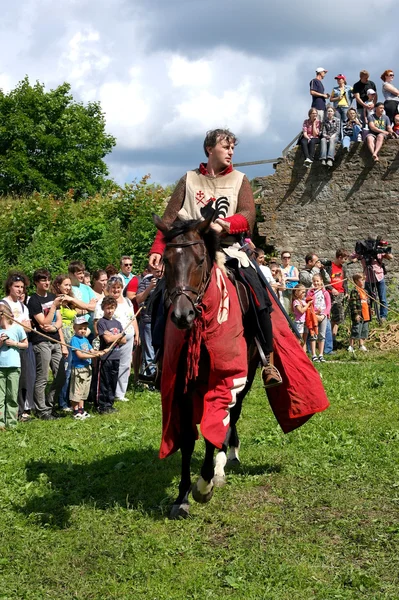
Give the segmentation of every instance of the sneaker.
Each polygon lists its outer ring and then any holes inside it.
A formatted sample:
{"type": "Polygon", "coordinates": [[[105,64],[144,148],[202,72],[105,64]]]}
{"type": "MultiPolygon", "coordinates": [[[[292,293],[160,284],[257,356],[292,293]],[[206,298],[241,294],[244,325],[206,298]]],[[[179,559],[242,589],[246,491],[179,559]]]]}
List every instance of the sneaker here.
{"type": "Polygon", "coordinates": [[[62,411],[62,412],[66,413],[73,412],[73,409],[72,408],[67,406],[67,407],[61,409],[62,411]]]}
{"type": "Polygon", "coordinates": [[[19,417],[19,421],[22,422],[27,422],[31,420],[32,420],[32,416],[28,413],[25,412],[19,417]]]}
{"type": "Polygon", "coordinates": [[[321,163],[324,167],[326,165],[326,161],[327,160],[323,159],[322,158],[321,163]]]}
{"type": "Polygon", "coordinates": [[[320,363],[321,362],[326,362],[326,360],[323,355],[319,355],[318,359],[320,363]]]}
{"type": "Polygon", "coordinates": [[[318,355],[314,355],[313,357],[312,355],[312,362],[318,362],[319,360],[317,356],[318,355]]]}
{"type": "Polygon", "coordinates": [[[333,161],[332,159],[328,159],[327,162],[327,166],[331,168],[333,165],[333,161]]]}
{"type": "Polygon", "coordinates": [[[128,398],[124,397],[118,398],[120,397],[115,397],[114,401],[116,402],[117,401],[124,402],[128,402],[129,400],[128,398]]]}
{"type": "Polygon", "coordinates": [[[349,353],[354,353],[355,351],[354,347],[353,346],[349,346],[347,350],[349,353]]]}
{"type": "Polygon", "coordinates": [[[313,162],[310,158],[306,158],[308,159],[305,159],[304,164],[305,167],[309,168],[310,166],[313,162]]]}
{"type": "Polygon", "coordinates": [[[357,139],[357,142],[362,142],[362,136],[359,132],[357,139]]]}
{"type": "Polygon", "coordinates": [[[84,420],[85,418],[83,414],[79,412],[73,414],[73,418],[77,420],[84,420]]]}
{"type": "Polygon", "coordinates": [[[360,345],[359,350],[363,352],[368,352],[368,350],[366,346],[364,345],[360,345]]]}

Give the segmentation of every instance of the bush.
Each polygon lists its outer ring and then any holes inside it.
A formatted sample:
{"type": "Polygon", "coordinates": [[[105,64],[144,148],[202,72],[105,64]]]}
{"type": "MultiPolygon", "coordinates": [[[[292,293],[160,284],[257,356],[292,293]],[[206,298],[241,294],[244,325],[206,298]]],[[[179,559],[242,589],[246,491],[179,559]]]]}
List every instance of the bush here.
{"type": "Polygon", "coordinates": [[[4,281],[10,269],[21,269],[29,278],[37,267],[47,267],[53,275],[66,271],[69,261],[78,259],[83,260],[90,271],[104,267],[110,263],[117,265],[122,254],[132,255],[134,265],[133,270],[136,274],[143,269],[147,261],[148,252],[157,231],[152,220],[152,213],[163,214],[165,199],[171,191],[148,182],[148,176],[139,181],[120,188],[114,184],[101,194],[78,201],[73,200],[72,192],[60,200],[48,194],[35,193],[29,196],[16,199],[7,197],[0,200],[0,226],[3,233],[0,237],[0,276],[4,281]]]}

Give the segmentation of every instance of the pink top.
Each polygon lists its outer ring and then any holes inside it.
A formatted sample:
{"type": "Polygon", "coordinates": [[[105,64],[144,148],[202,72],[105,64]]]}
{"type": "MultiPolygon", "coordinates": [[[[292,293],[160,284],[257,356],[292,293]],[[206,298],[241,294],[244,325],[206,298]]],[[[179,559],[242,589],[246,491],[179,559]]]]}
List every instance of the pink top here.
{"type": "Polygon", "coordinates": [[[304,299],[295,299],[293,302],[293,312],[295,321],[300,322],[305,322],[306,314],[305,312],[301,313],[296,307],[299,305],[306,306],[306,300],[304,299]]]}
{"type": "Polygon", "coordinates": [[[320,133],[321,126],[321,122],[318,120],[315,121],[316,125],[317,136],[313,136],[313,124],[310,119],[306,119],[303,123],[303,127],[302,128],[303,132],[306,132],[309,137],[310,138],[317,137],[320,133]]]}
{"type": "MultiPolygon", "coordinates": [[[[330,316],[331,306],[331,299],[330,295],[324,287],[320,290],[316,290],[315,288],[311,288],[308,293],[307,296],[307,300],[312,299],[314,299],[315,294],[317,293],[318,294],[322,293],[324,297],[325,307],[321,314],[325,314],[328,318],[330,316]]],[[[313,304],[315,305],[315,299],[313,304]]]]}

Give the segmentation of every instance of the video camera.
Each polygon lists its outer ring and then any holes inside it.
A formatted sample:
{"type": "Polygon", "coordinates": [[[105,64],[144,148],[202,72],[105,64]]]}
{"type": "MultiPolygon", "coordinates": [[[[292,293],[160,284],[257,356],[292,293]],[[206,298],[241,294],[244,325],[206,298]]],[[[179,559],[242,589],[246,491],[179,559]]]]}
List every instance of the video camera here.
{"type": "Polygon", "coordinates": [[[368,259],[377,258],[378,254],[390,254],[392,251],[392,247],[388,243],[379,236],[375,239],[371,238],[361,241],[357,241],[355,246],[355,250],[356,254],[363,258],[368,259]]]}

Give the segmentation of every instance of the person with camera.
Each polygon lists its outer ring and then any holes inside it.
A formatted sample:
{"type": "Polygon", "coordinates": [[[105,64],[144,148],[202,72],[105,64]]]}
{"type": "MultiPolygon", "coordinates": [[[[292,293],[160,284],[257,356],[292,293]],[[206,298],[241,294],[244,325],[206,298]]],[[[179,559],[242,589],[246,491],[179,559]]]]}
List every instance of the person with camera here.
{"type": "Polygon", "coordinates": [[[374,114],[369,117],[369,131],[366,139],[368,147],[372,155],[374,161],[378,163],[379,159],[378,154],[385,139],[396,136],[393,132],[390,120],[384,113],[384,104],[381,102],[376,102],[374,114]]]}
{"type": "Polygon", "coordinates": [[[336,249],[336,255],[334,261],[325,261],[326,269],[331,279],[331,283],[328,289],[331,296],[331,325],[333,341],[333,350],[336,350],[336,338],[338,331],[339,325],[343,323],[345,319],[344,302],[348,297],[348,276],[347,269],[345,264],[349,257],[349,252],[342,248],[336,249]]]}
{"type": "Polygon", "coordinates": [[[388,305],[385,279],[386,269],[383,260],[392,260],[393,256],[391,248],[379,235],[376,239],[369,238],[363,242],[358,242],[354,253],[350,257],[353,262],[360,260],[363,268],[363,272],[365,279],[365,289],[370,296],[377,299],[378,295],[378,307],[376,311],[380,322],[385,322],[388,315],[388,305]]]}
{"type": "Polygon", "coordinates": [[[344,122],[342,130],[342,146],[344,151],[349,151],[350,143],[353,142],[361,141],[362,124],[355,109],[351,107],[347,112],[347,120],[344,122]]]}
{"type": "Polygon", "coordinates": [[[313,253],[308,253],[305,257],[305,268],[299,272],[299,283],[304,285],[307,289],[312,287],[312,279],[314,275],[320,275],[322,279],[324,285],[329,284],[331,280],[329,275],[324,266],[321,262],[317,255],[313,253]]]}

